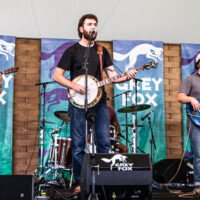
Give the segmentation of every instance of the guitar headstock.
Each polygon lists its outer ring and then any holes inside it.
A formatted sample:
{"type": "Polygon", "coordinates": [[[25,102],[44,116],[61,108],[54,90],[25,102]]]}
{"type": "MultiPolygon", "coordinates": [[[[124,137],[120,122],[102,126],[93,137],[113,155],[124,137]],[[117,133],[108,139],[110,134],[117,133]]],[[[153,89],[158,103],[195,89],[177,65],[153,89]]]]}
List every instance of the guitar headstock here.
{"type": "Polygon", "coordinates": [[[156,68],[157,66],[159,64],[154,61],[153,61],[151,62],[150,62],[146,64],[143,66],[143,71],[144,69],[149,70],[151,68],[156,68]]]}
{"type": "Polygon", "coordinates": [[[17,67],[13,67],[6,69],[0,72],[0,74],[7,74],[17,72],[19,68],[17,67]]]}

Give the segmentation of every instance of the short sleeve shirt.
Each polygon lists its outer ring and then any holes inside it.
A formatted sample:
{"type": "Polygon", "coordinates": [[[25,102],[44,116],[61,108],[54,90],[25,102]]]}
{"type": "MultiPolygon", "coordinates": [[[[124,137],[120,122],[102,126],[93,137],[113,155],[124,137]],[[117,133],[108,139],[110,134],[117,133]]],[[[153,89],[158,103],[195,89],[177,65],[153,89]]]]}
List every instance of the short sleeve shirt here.
{"type": "Polygon", "coordinates": [[[200,97],[200,75],[198,74],[193,74],[195,75],[191,75],[187,77],[183,80],[179,89],[179,93],[183,93],[187,95],[188,96],[189,96],[199,99],[200,97]]]}
{"type": "MultiPolygon", "coordinates": [[[[85,47],[81,45],[77,42],[66,50],[60,60],[57,66],[57,67],[61,68],[65,70],[69,70],[70,71],[71,81],[75,78],[80,75],[85,74],[85,71],[82,66],[85,59],[85,55],[87,47],[85,47]]],[[[97,78],[99,80],[101,80],[101,72],[100,65],[99,56],[97,52],[97,44],[95,43],[93,47],[90,48],[88,63],[88,74],[93,76],[97,78]]],[[[102,57],[103,63],[103,69],[112,65],[113,65],[111,58],[106,48],[103,48],[103,53],[102,57]]]]}

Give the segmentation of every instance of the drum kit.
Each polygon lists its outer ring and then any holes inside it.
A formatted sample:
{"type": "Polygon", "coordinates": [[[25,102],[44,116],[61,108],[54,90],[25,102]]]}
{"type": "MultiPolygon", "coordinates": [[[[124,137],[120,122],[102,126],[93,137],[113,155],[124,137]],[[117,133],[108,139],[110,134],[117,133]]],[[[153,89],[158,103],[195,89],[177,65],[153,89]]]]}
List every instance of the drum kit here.
{"type": "MultiPolygon", "coordinates": [[[[72,171],[72,162],[71,147],[72,149],[71,142],[71,138],[69,137],[58,137],[59,135],[59,130],[63,128],[65,126],[70,123],[70,118],[68,112],[64,111],[57,111],[53,113],[57,118],[61,119],[64,123],[63,125],[58,128],[54,129],[53,131],[49,133],[51,136],[51,140],[52,140],[49,157],[47,164],[46,170],[44,174],[45,179],[46,178],[50,175],[53,176],[52,180],[48,183],[54,185],[59,185],[60,182],[63,185],[65,185],[65,180],[63,176],[63,171],[72,171]]],[[[45,121],[45,123],[55,123],[53,122],[45,121]]],[[[70,187],[71,185],[72,179],[72,175],[71,174],[70,187]]]]}
{"type": "MultiPolygon", "coordinates": [[[[54,112],[54,114],[58,119],[62,120],[64,124],[58,128],[54,129],[53,131],[49,133],[51,136],[51,144],[49,158],[48,160],[46,169],[44,173],[44,177],[51,175],[54,179],[48,183],[51,184],[58,185],[58,182],[63,184],[64,186],[65,184],[65,179],[63,178],[63,174],[62,170],[71,172],[71,176],[69,186],[70,188],[72,184],[72,178],[73,174],[72,169],[72,156],[71,151],[72,147],[71,138],[69,137],[59,137],[59,130],[63,128],[65,126],[70,123],[70,119],[69,115],[67,111],[58,111],[54,112]]],[[[116,130],[115,126],[110,125],[110,136],[111,148],[110,153],[119,153],[119,151],[117,147],[119,143],[118,141],[119,133],[116,132],[116,130]]],[[[141,105],[137,105],[136,109],[135,106],[130,106],[124,107],[118,110],[119,113],[134,113],[137,109],[137,112],[140,111],[150,108],[150,105],[147,105],[143,104],[141,105]]],[[[127,120],[125,124],[121,124],[121,126],[131,127],[134,132],[135,125],[134,124],[129,124],[128,125],[127,120]]],[[[124,137],[121,133],[120,136],[130,143],[133,144],[133,142],[129,141],[128,138],[124,137]]],[[[45,123],[53,123],[55,122],[45,121],[45,123]]],[[[137,125],[138,127],[142,127],[144,125],[137,125]]],[[[88,143],[90,146],[90,142],[88,139],[88,143]]]]}

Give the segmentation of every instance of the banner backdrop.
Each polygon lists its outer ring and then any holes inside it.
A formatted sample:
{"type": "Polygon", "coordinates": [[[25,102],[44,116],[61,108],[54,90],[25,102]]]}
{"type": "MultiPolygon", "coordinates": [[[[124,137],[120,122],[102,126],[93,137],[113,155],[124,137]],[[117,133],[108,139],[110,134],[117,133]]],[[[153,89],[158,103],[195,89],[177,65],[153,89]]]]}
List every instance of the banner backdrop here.
{"type": "MultiPolygon", "coordinates": [[[[13,119],[13,92],[14,76],[13,72],[8,74],[3,74],[2,77],[2,91],[0,94],[0,175],[8,175],[12,174],[12,141],[13,119]]],[[[15,37],[9,36],[0,36],[0,72],[1,72],[12,67],[14,67],[15,53],[15,37]]]]}
{"type": "MultiPolygon", "coordinates": [[[[41,97],[40,118],[40,122],[43,120],[44,116],[47,123],[45,123],[44,138],[44,163],[46,164],[49,157],[49,154],[51,150],[52,140],[52,136],[55,137],[52,133],[55,129],[60,128],[58,132],[60,138],[65,137],[70,137],[69,129],[69,125],[59,128],[64,125],[64,121],[55,116],[55,111],[63,111],[68,112],[68,100],[67,89],[53,81],[53,74],[58,63],[62,55],[66,49],[76,42],[76,40],[58,39],[42,39],[41,46],[41,83],[47,83],[41,85],[41,97]],[[43,108],[44,110],[46,112],[43,112],[43,108]],[[44,103],[45,100],[45,105],[44,103]]],[[[41,138],[43,129],[42,127],[42,123],[40,123],[40,135],[39,144],[41,151],[41,138]]],[[[70,79],[69,72],[66,72],[65,76],[70,79]]],[[[39,164],[41,162],[39,158],[39,164]]],[[[40,158],[41,152],[39,156],[40,158]]]]}
{"type": "MultiPolygon", "coordinates": [[[[182,80],[186,78],[186,77],[195,73],[196,73],[196,71],[194,65],[197,54],[200,53],[200,44],[181,44],[181,56],[182,74],[182,80]]],[[[188,132],[187,134],[187,129],[186,122],[187,124],[186,108],[186,104],[182,104],[183,123],[183,148],[185,148],[188,132]]],[[[188,142],[186,150],[186,152],[191,152],[191,149],[190,142],[188,142]]]]}
{"type": "MultiPolygon", "coordinates": [[[[157,68],[153,68],[149,70],[139,71],[135,78],[142,79],[142,83],[139,80],[137,90],[138,90],[137,99],[137,104],[147,104],[151,106],[149,109],[142,110],[137,112],[137,144],[138,148],[147,153],[151,153],[151,146],[150,141],[153,133],[155,139],[156,149],[152,145],[153,153],[152,158],[154,163],[162,159],[166,158],[165,124],[164,100],[163,73],[163,42],[139,41],[115,40],[113,43],[113,52],[114,64],[116,69],[119,73],[130,70],[133,66],[136,68],[152,61],[158,62],[157,68]],[[150,119],[146,118],[143,122],[141,118],[150,112],[153,112],[149,115],[150,119]]],[[[125,94],[117,97],[114,100],[115,110],[119,121],[121,125],[122,134],[125,136],[126,127],[122,124],[126,124],[126,118],[124,113],[117,112],[121,108],[126,107],[126,101],[128,107],[135,103],[135,83],[134,79],[129,81],[124,83],[119,84],[115,84],[114,89],[114,96],[130,90],[131,91],[127,96],[127,102],[126,99],[125,94]]],[[[135,115],[130,112],[127,115],[128,119],[127,124],[132,124],[133,120],[135,123],[135,115]]],[[[130,126],[128,126],[128,140],[132,143],[132,130],[130,126]]],[[[129,151],[132,152],[131,144],[129,142],[129,151]]],[[[124,138],[121,142],[125,143],[124,138]]],[[[139,154],[142,152],[138,150],[139,154]]]]}

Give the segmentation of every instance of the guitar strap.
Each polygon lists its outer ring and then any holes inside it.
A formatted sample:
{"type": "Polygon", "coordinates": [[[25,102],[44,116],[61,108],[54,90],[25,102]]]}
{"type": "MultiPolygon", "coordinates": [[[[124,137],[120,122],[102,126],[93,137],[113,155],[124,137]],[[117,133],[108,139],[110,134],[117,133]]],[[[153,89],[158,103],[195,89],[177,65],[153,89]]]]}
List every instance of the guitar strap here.
{"type": "Polygon", "coordinates": [[[97,52],[99,55],[100,65],[101,73],[101,77],[103,81],[103,64],[102,60],[103,50],[103,46],[101,44],[97,44],[97,52]]]}

